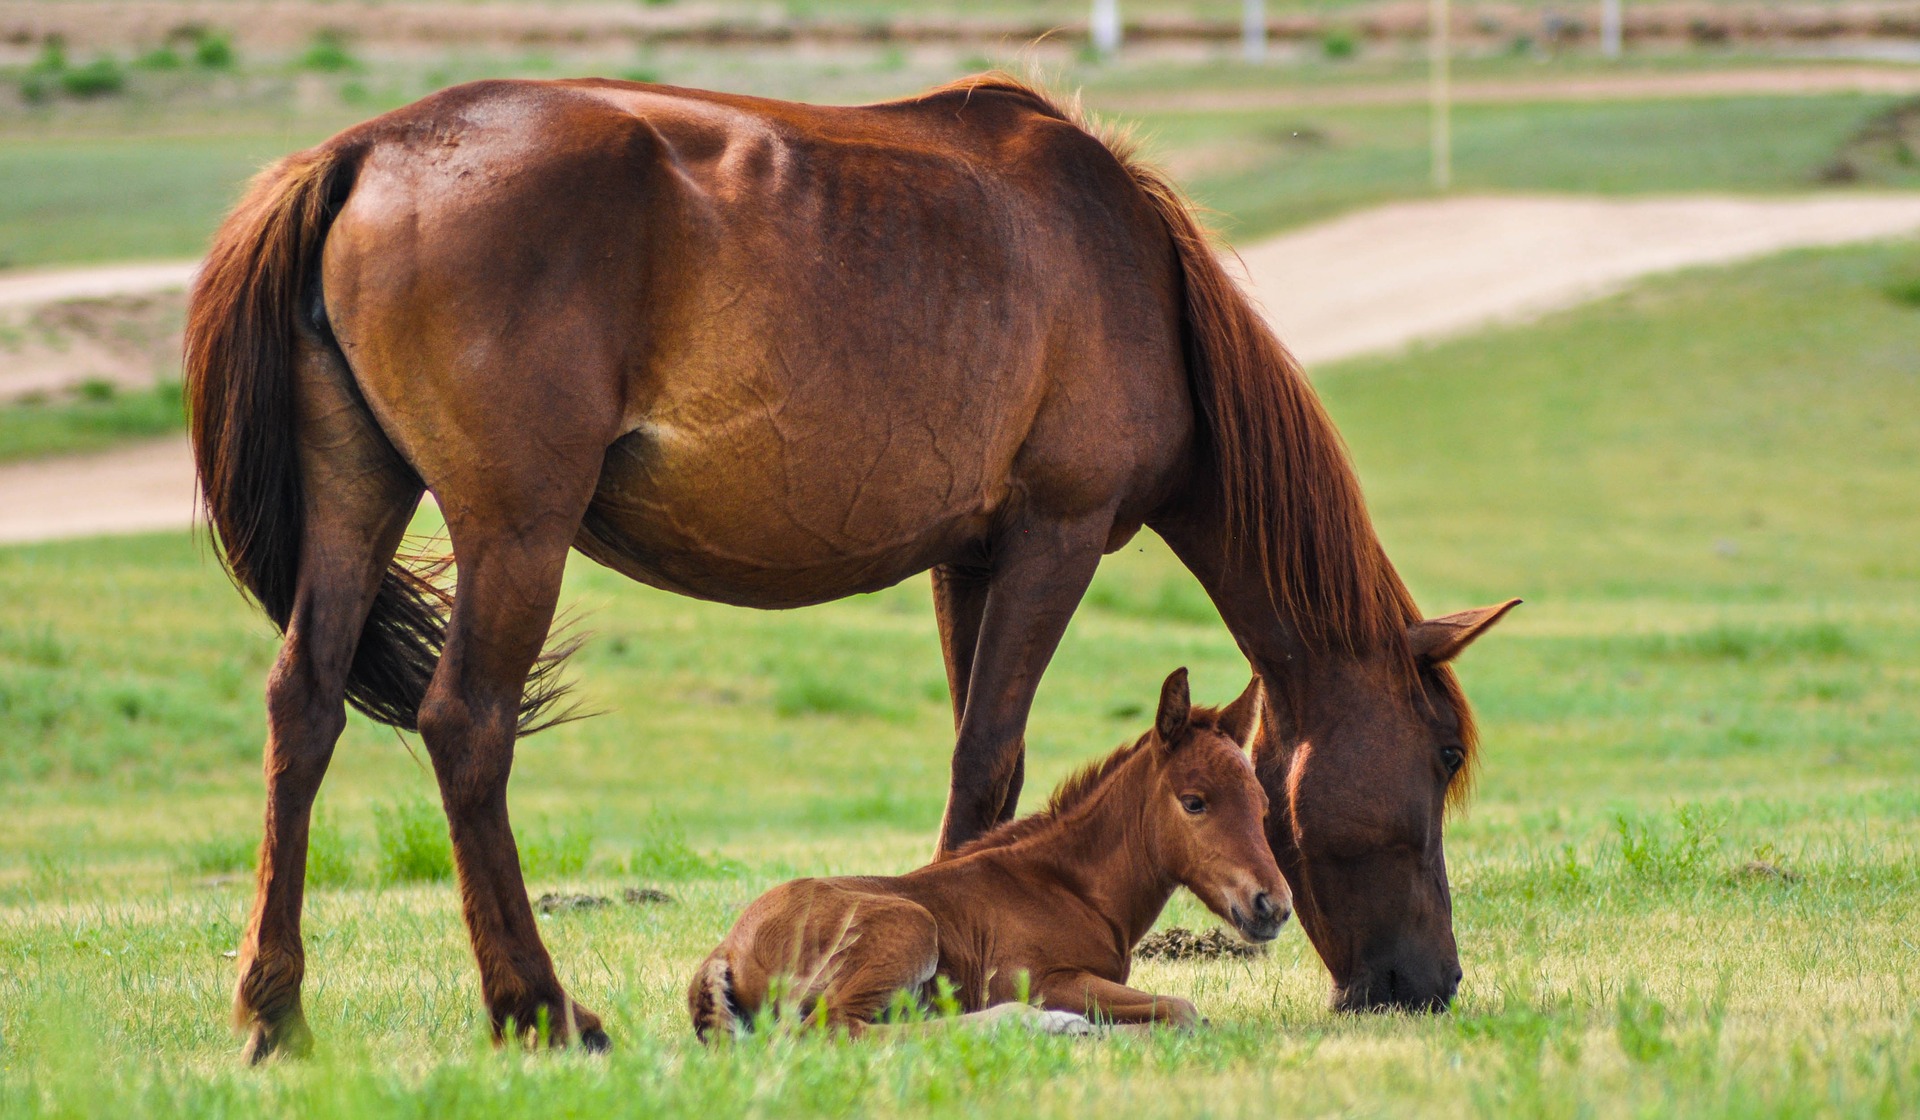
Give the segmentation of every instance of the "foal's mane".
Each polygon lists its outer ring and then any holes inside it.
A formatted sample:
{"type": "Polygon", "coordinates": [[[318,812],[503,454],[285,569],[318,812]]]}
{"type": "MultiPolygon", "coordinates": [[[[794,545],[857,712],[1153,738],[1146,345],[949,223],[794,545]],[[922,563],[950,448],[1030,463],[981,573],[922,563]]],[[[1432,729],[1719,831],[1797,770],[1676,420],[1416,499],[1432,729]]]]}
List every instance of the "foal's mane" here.
{"type": "MultiPolygon", "coordinates": [[[[1458,720],[1470,764],[1475,744],[1470,710],[1449,666],[1416,664],[1407,630],[1423,616],[1378,540],[1344,442],[1299,365],[1219,260],[1217,242],[1170,179],[1140,158],[1138,141],[1128,131],[1095,121],[1082,110],[1077,96],[1061,102],[1032,84],[1000,71],[960,79],[920,96],[999,94],[1023,100],[1035,111],[1078,128],[1105,146],[1164,224],[1179,255],[1183,284],[1186,358],[1201,433],[1217,469],[1224,520],[1224,547],[1259,572],[1277,611],[1293,623],[1310,650],[1336,654],[1382,653],[1399,667],[1411,694],[1419,695],[1421,682],[1431,683],[1458,720]]],[[[1453,782],[1452,800],[1464,796],[1467,780],[1453,782]]]]}
{"type": "MultiPolygon", "coordinates": [[[[1148,746],[1153,734],[1149,731],[1130,743],[1124,743],[1108,755],[1069,774],[1052,791],[1045,806],[1036,812],[1000,824],[958,848],[951,854],[954,858],[989,849],[1006,847],[1050,831],[1107,785],[1126,762],[1148,746]]],[[[1218,730],[1219,709],[1195,707],[1190,714],[1190,731],[1218,730]]]]}

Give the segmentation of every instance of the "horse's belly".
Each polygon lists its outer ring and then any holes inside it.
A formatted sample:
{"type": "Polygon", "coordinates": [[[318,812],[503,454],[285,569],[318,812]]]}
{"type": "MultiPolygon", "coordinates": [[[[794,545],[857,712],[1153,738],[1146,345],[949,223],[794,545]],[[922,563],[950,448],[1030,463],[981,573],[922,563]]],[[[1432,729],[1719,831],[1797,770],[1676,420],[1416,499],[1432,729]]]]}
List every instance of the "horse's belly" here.
{"type": "Polygon", "coordinates": [[[695,597],[760,608],[803,606],[884,588],[956,555],[982,535],[1003,496],[904,436],[889,450],[755,439],[750,432],[691,434],[666,424],[649,423],[610,448],[578,545],[590,557],[644,583],[695,597]]]}

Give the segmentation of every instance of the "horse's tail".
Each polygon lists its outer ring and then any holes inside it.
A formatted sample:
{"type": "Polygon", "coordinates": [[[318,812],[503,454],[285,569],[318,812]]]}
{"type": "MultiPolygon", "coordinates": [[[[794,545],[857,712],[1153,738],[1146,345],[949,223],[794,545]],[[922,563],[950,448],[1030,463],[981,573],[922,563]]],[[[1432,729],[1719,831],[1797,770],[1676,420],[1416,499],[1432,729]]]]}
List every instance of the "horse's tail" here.
{"type": "Polygon", "coordinates": [[[704,1043],[711,1041],[715,1033],[729,1037],[744,1033],[752,1024],[739,1005],[733,987],[732,968],[723,952],[715,952],[706,959],[697,971],[688,991],[688,1002],[693,1028],[698,1039],[704,1043]]]}
{"type": "MultiPolygon", "coordinates": [[[[362,150],[330,143],[283,159],[257,176],[217,234],[191,291],[184,343],[184,392],[202,499],[228,571],[283,633],[289,624],[299,580],[305,503],[298,452],[295,355],[301,345],[335,346],[320,299],[319,260],[329,226],[353,186],[362,150]]],[[[389,563],[353,656],[345,698],[368,717],[405,730],[417,730],[417,714],[444,644],[451,598],[431,578],[443,564],[417,572],[395,559],[389,563]]],[[[565,652],[541,659],[523,696],[520,724],[523,734],[551,722],[540,718],[564,691],[549,675],[565,652]]]]}
{"type": "Polygon", "coordinates": [[[1402,644],[1407,620],[1418,616],[1410,596],[1379,544],[1344,443],[1299,365],[1224,267],[1210,238],[1172,184],[1122,151],[1120,157],[1172,236],[1181,267],[1186,362],[1205,446],[1218,480],[1227,546],[1259,568],[1275,601],[1311,644],[1355,649],[1378,643],[1402,644]]]}

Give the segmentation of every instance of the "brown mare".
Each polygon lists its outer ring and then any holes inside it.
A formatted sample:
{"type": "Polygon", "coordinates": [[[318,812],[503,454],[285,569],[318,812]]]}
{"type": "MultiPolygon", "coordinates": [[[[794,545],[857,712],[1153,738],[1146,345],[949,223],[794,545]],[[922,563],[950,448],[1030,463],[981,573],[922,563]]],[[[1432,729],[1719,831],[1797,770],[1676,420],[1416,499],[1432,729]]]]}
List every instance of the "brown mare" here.
{"type": "Polygon", "coordinates": [[[1152,731],[1060,785],[1043,812],[998,826],[939,861],[903,876],[814,878],[786,882],[755,900],[697,971],[687,994],[693,1027],[702,1040],[748,1028],[759,1013],[788,1007],[809,1021],[860,1034],[903,993],[924,1008],[945,980],[966,1014],[1029,997],[1047,1010],[1121,1023],[1195,1024],[1199,1017],[1190,1001],[1127,988],[1133,950],[1154,924],[1176,888],[1185,886],[1250,941],[1273,940],[1290,911],[1290,896],[1264,835],[1267,801],[1246,752],[1259,721],[1259,680],[1224,710],[1191,709],[1186,669],[1165,680],[1152,731]]]}
{"type": "Polygon", "coordinates": [[[1300,370],[1229,277],[1173,188],[1033,90],[990,76],[885,105],[821,107],[614,81],[484,82],[453,88],[359,126],[264,172],[220,230],[192,294],[186,348],[187,393],[203,497],[232,573],[286,636],[267,686],[266,825],[255,904],[240,953],[236,1008],[252,1057],[305,1042],[299,921],[310,809],[350,703],[379,721],[419,731],[439,781],[485,1001],[495,1028],[550,1018],[556,1038],[605,1044],[598,1019],[566,998],[528,906],[504,799],[516,735],[539,723],[555,697],[546,645],[569,548],[653,586],[760,609],[795,607],[873,590],[930,569],[958,732],[938,853],[951,853],[1013,814],[1023,774],[1023,732],[1038,681],[1101,557],[1151,525],[1200,580],[1265,685],[1269,710],[1256,762],[1273,804],[1268,836],[1343,1007],[1445,1005],[1459,977],[1441,842],[1443,810],[1473,750],[1468,711],[1446,662],[1504,608],[1424,622],[1377,541],[1339,438],[1300,370]],[[395,555],[423,489],[439,501],[458,566],[451,597],[395,555]]]}

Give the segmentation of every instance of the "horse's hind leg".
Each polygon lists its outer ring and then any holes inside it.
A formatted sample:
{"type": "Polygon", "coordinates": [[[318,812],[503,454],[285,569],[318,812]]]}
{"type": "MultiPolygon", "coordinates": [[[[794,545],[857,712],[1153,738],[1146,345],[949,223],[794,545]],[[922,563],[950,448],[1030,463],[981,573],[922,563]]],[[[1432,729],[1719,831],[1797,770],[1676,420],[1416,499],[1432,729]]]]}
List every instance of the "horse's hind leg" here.
{"type": "Polygon", "coordinates": [[[588,468],[577,481],[546,495],[556,507],[530,517],[510,516],[508,509],[533,509],[537,486],[517,501],[514,487],[493,479],[485,507],[450,502],[449,534],[458,563],[455,601],[446,644],[419,716],[420,731],[436,773],[451,832],[465,916],[481,977],[483,995],[497,1038],[509,1028],[525,1036],[544,1026],[555,1045],[575,1039],[594,1050],[608,1043],[598,1018],[567,999],[540,937],[525,888],[507,810],[506,795],[524,688],[551,626],[569,549],[596,475],[588,468]]]}
{"type": "Polygon", "coordinates": [[[239,973],[235,996],[235,1023],[247,1033],[245,1056],[256,1062],[277,1051],[300,1052],[310,1043],[299,995],[305,965],[300,926],[311,807],[344,724],[346,681],[360,635],[385,569],[396,551],[421,490],[347,387],[346,373],[333,352],[306,345],[298,362],[299,454],[305,499],[298,587],[285,639],[267,684],[266,815],[254,903],[238,955],[239,973]]]}

